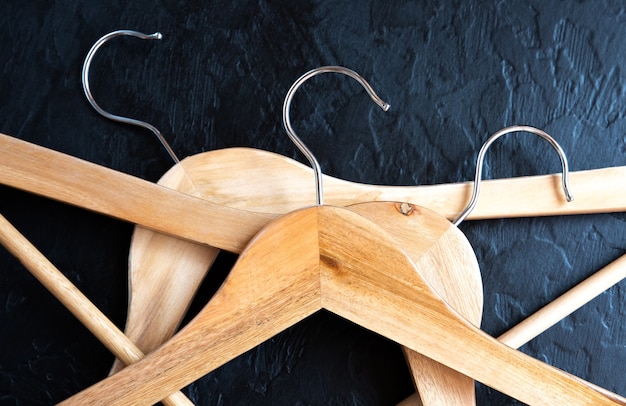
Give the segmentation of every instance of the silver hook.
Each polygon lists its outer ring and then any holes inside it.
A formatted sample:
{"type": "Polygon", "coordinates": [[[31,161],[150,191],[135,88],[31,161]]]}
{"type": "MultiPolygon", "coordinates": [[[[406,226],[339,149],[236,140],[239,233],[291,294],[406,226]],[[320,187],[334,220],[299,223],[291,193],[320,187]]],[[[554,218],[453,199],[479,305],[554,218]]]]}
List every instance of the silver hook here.
{"type": "Polygon", "coordinates": [[[99,48],[112,38],[119,36],[131,36],[145,40],[158,40],[162,39],[162,34],[158,32],[148,35],[136,31],[128,30],[119,30],[107,34],[100,38],[92,47],[89,51],[85,59],[82,70],[82,83],[84,92],[87,99],[93,108],[101,115],[111,120],[128,124],[139,126],[149,130],[154,133],[176,164],[179,163],[179,160],[165,139],[157,128],[150,124],[145,122],[108,113],[97,104],[91,92],[89,84],[89,71],[92,59],[99,48]]]}
{"type": "Polygon", "coordinates": [[[529,126],[512,126],[503,129],[493,134],[483,145],[479,153],[477,160],[477,165],[472,196],[469,203],[453,222],[456,227],[469,215],[474,208],[477,202],[480,189],[480,185],[484,160],[486,152],[490,145],[499,138],[504,135],[514,132],[526,131],[539,136],[549,142],[551,146],[555,149],[561,161],[562,169],[562,185],[565,196],[568,202],[575,200],[570,192],[568,178],[569,172],[567,159],[564,152],[558,143],[552,137],[542,130],[529,126]]]}
{"type": "Polygon", "coordinates": [[[292,141],[305,156],[309,161],[314,171],[316,187],[316,199],[317,205],[323,205],[323,197],[322,174],[320,166],[318,162],[312,153],[296,134],[291,124],[289,110],[294,95],[297,89],[306,81],[312,77],[324,73],[340,73],[353,78],[363,87],[370,97],[383,111],[387,111],[391,106],[381,99],[374,91],[367,81],[354,71],[340,66],[324,66],[309,71],[296,80],[287,93],[283,106],[283,125],[288,135],[292,141]]]}

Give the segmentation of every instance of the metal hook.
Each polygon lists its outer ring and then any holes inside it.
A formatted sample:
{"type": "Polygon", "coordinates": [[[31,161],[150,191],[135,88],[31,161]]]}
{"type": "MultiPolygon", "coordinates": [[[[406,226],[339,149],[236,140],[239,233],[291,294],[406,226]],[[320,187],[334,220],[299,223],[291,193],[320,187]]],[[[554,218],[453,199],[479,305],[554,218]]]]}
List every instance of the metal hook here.
{"type": "Polygon", "coordinates": [[[569,172],[567,159],[564,152],[558,143],[552,137],[542,130],[529,126],[512,126],[503,129],[493,134],[483,145],[479,153],[477,160],[477,165],[472,196],[469,203],[453,222],[456,227],[469,215],[474,208],[477,202],[480,189],[480,185],[484,160],[486,152],[491,144],[503,135],[515,132],[525,131],[539,136],[549,142],[551,146],[555,149],[561,161],[562,169],[562,185],[565,196],[568,202],[575,200],[570,192],[568,178],[569,172]]]}
{"type": "Polygon", "coordinates": [[[82,70],[82,83],[84,92],[87,99],[93,108],[101,115],[111,120],[128,124],[139,126],[149,130],[154,133],[176,164],[179,163],[179,160],[165,139],[157,128],[150,124],[145,122],[108,113],[97,104],[91,92],[89,84],[89,71],[92,59],[99,48],[112,38],[119,36],[131,36],[145,40],[158,40],[162,39],[162,34],[158,32],[149,35],[130,30],[118,30],[105,35],[96,42],[89,51],[85,59],[82,70]]]}
{"type": "Polygon", "coordinates": [[[323,66],[309,71],[296,80],[287,93],[283,106],[283,125],[288,135],[292,141],[305,156],[309,161],[314,171],[316,187],[316,199],[317,205],[323,205],[323,195],[322,174],[320,166],[314,155],[295,133],[291,124],[289,110],[294,95],[297,89],[306,81],[312,77],[324,73],[340,73],[353,78],[363,87],[370,97],[383,111],[387,111],[391,106],[381,99],[375,92],[366,80],[352,70],[338,66],[323,66]]]}

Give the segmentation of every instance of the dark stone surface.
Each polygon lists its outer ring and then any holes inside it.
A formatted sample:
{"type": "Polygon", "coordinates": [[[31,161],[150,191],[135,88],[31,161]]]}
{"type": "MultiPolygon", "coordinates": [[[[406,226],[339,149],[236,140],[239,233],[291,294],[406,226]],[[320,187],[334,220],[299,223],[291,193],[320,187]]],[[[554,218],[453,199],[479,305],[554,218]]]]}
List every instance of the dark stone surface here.
{"type": "MultiPolygon", "coordinates": [[[[145,42],[125,37],[104,46],[94,62],[91,85],[97,98],[106,109],[149,121],[161,129],[179,156],[232,146],[247,146],[269,150],[303,160],[282,131],[280,111],[287,88],[303,72],[321,65],[343,65],[360,72],[393,107],[387,114],[375,107],[352,80],[334,75],[319,76],[307,83],[295,98],[293,125],[318,158],[326,174],[356,181],[387,184],[431,184],[472,179],[476,153],[489,134],[514,123],[541,127],[556,137],[568,155],[573,171],[624,164],[626,88],[624,79],[626,11],[622,1],[460,1],[456,2],[212,1],[58,1],[0,1],[0,131],[51,148],[155,182],[172,164],[156,140],[146,131],[107,121],[96,114],[85,101],[80,88],[80,69],[87,50],[104,33],[123,28],[164,33],[163,41],[145,42]]],[[[411,393],[411,382],[399,349],[391,342],[322,312],[203,378],[185,390],[199,404],[392,405],[411,393]]],[[[483,330],[498,335],[555,297],[624,253],[626,241],[623,213],[585,216],[466,222],[461,227],[475,249],[482,270],[485,295],[483,330]]],[[[7,252],[0,249],[0,405],[31,405],[55,403],[105,377],[113,357],[7,252]]],[[[1,186],[0,210],[121,327],[125,320],[127,258],[131,225],[1,186]]],[[[529,354],[626,396],[626,286],[623,282],[522,348],[529,354]]],[[[486,176],[498,177],[555,172],[560,168],[552,150],[534,137],[519,134],[497,143],[488,154],[486,176]]],[[[224,254],[195,307],[205,302],[234,259],[224,254]]],[[[478,404],[507,405],[516,402],[478,384],[478,404]]]]}

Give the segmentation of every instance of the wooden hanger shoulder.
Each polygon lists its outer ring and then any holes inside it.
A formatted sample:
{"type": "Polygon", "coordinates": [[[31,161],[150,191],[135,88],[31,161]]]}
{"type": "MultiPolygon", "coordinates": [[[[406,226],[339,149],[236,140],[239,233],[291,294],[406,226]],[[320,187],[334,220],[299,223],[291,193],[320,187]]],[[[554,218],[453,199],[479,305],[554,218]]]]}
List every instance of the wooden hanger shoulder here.
{"type": "MultiPolygon", "coordinates": [[[[253,207],[260,212],[283,213],[305,207],[315,201],[312,169],[289,158],[272,152],[249,148],[229,148],[194,155],[182,161],[186,171],[197,175],[198,189],[211,196],[214,202],[232,207],[244,208],[253,207]]],[[[570,172],[570,181],[575,200],[568,203],[561,192],[561,175],[523,176],[505,179],[487,180],[481,182],[481,197],[468,219],[477,219],[540,216],[626,211],[626,189],[613,187],[626,177],[626,167],[613,167],[586,171],[570,172]],[[541,198],[537,198],[537,193],[541,193],[541,198]]],[[[323,175],[325,201],[331,205],[346,206],[356,202],[375,201],[391,201],[408,202],[431,209],[449,219],[455,218],[470,200],[473,182],[418,186],[395,186],[373,185],[351,182],[323,175]]]]}
{"type": "MultiPolygon", "coordinates": [[[[129,254],[129,291],[127,319],[124,333],[145,353],[149,353],[171,337],[179,326],[196,292],[209,269],[215,260],[220,250],[213,247],[159,233],[137,225],[132,235],[129,254]]],[[[160,185],[188,194],[199,196],[191,178],[193,174],[187,174],[179,164],[169,170],[159,181],[160,185]]],[[[117,358],[110,373],[114,373],[125,367],[117,358]]]]}
{"type": "Polygon", "coordinates": [[[212,203],[165,187],[64,154],[5,135],[0,134],[0,183],[79,207],[144,226],[163,233],[206,244],[233,252],[240,252],[257,232],[276,216],[265,213],[255,213],[212,203]]]}
{"type": "MultiPolygon", "coordinates": [[[[211,247],[160,234],[141,227],[136,227],[131,243],[129,267],[130,288],[128,314],[125,332],[145,353],[151,352],[172,336],[183,317],[201,281],[220,250],[211,247]]],[[[428,210],[408,204],[379,202],[354,204],[351,209],[381,226],[406,250],[410,258],[419,258],[449,228],[450,223],[442,217],[423,215],[428,210]],[[419,223],[430,219],[429,227],[424,227],[419,223]]],[[[478,326],[482,315],[482,282],[477,262],[473,254],[465,257],[458,257],[456,262],[466,260],[463,267],[441,266],[424,276],[446,300],[465,317],[478,326]]],[[[414,380],[425,402],[435,398],[448,404],[475,404],[474,383],[472,379],[409,350],[405,350],[414,380]]],[[[172,168],[158,183],[209,200],[213,199],[211,192],[206,190],[211,184],[211,179],[202,176],[203,172],[193,167],[183,170],[181,164],[172,168]]],[[[459,230],[448,234],[467,244],[459,230]]],[[[117,360],[111,372],[117,372],[124,366],[117,360]]],[[[254,209],[255,200],[246,200],[249,209],[254,209]]],[[[270,199],[280,208],[280,200],[270,199]]],[[[265,168],[262,162],[257,162],[261,171],[265,168]]],[[[233,190],[238,190],[237,185],[232,185],[233,190]]],[[[267,190],[268,198],[272,191],[267,190]]]]}
{"type": "MultiPolygon", "coordinates": [[[[251,236],[275,216],[268,213],[253,213],[235,209],[237,198],[227,206],[208,202],[73,157],[0,134],[0,183],[147,227],[160,232],[235,252],[241,251],[251,236]],[[177,216],[181,212],[187,213],[184,217],[177,216]]],[[[566,204],[559,195],[542,208],[535,203],[544,199],[535,199],[533,193],[547,187],[552,189],[558,180],[555,175],[483,182],[483,200],[499,208],[496,212],[486,213],[480,201],[470,218],[493,218],[625,211],[626,207],[626,189],[613,187],[626,175],[626,167],[616,167],[570,174],[576,201],[566,204]],[[522,199],[514,198],[510,190],[516,191],[522,199]],[[489,191],[491,183],[495,186],[493,192],[489,191]]],[[[405,201],[427,207],[449,218],[457,214],[456,204],[460,209],[470,196],[468,184],[455,185],[426,186],[421,189],[414,189],[417,196],[408,196],[406,191],[398,194],[396,187],[368,186],[370,195],[364,196],[358,201],[405,201]],[[463,203],[451,203],[449,193],[456,202],[464,194],[463,203]],[[440,210],[436,205],[442,205],[448,209],[440,210]],[[431,203],[420,201],[428,198],[431,203]],[[446,191],[450,187],[452,192],[446,191]]],[[[273,192],[277,192],[279,183],[275,181],[273,192]]],[[[329,185],[327,193],[332,193],[332,181],[329,185]]],[[[344,202],[332,202],[341,206],[344,202]]]]}
{"type": "MultiPolygon", "coordinates": [[[[406,203],[390,202],[367,202],[348,206],[351,210],[376,224],[390,235],[403,249],[410,259],[419,260],[434,246],[439,239],[449,240],[446,244],[465,247],[456,251],[455,255],[437,255],[437,263],[421,269],[423,278],[455,311],[479,328],[482,319],[483,291],[480,269],[473,251],[464,235],[455,227],[450,227],[450,222],[427,209],[406,203]]],[[[401,347],[406,358],[421,404],[472,405],[476,404],[474,380],[426,357],[405,347],[401,347]]],[[[417,404],[413,401],[407,404],[417,404]]]]}
{"type": "MultiPolygon", "coordinates": [[[[499,343],[464,320],[434,293],[421,276],[419,269],[430,265],[426,259],[414,265],[392,239],[377,226],[350,210],[333,207],[316,207],[291,213],[274,222],[260,232],[242,254],[237,264],[218,293],[193,321],[171,340],[148,357],[82,392],[65,404],[85,404],[96,399],[107,404],[128,404],[134,401],[149,403],[187,384],[318,310],[324,308],[440,362],[529,404],[614,404],[611,400],[571,376],[499,343]]],[[[424,257],[457,247],[447,247],[439,239],[424,257]]]]}

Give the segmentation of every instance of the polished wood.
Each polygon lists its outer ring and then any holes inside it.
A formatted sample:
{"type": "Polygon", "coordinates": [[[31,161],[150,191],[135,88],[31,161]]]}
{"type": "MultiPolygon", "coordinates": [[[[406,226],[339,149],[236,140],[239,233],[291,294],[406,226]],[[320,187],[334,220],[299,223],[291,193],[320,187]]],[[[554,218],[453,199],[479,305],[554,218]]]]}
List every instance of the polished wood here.
{"type": "MultiPolygon", "coordinates": [[[[129,301],[125,333],[144,353],[149,353],[173,336],[185,314],[200,284],[219,252],[216,248],[168,236],[137,226],[132,237],[129,258],[129,301]]],[[[353,210],[378,224],[393,236],[411,258],[419,258],[424,253],[422,245],[416,243],[423,239],[428,240],[442,236],[438,231],[447,229],[450,223],[439,217],[440,227],[419,228],[420,208],[407,203],[373,202],[351,206],[353,210]]],[[[474,380],[412,351],[404,349],[414,382],[420,394],[428,404],[435,399],[449,405],[475,405],[474,380]]],[[[458,258],[466,261],[464,266],[436,269],[423,276],[447,302],[464,317],[479,327],[482,314],[482,280],[474,255],[458,258]]],[[[159,184],[212,201],[212,195],[206,191],[209,179],[196,174],[203,174],[203,160],[187,160],[185,165],[176,165],[159,180],[159,184]]],[[[112,375],[123,368],[124,364],[117,359],[111,370],[112,375]]],[[[253,199],[246,199],[247,205],[246,210],[255,210],[253,199]]],[[[459,241],[466,241],[459,231],[450,235],[458,235],[459,241]]],[[[279,200],[273,200],[278,209],[282,208],[279,200]]]]}
{"type": "MultiPolygon", "coordinates": [[[[3,216],[0,214],[0,243],[26,267],[34,277],[40,281],[65,307],[117,357],[127,365],[142,359],[144,355],[134,343],[129,339],[59,270],[3,216]]],[[[165,396],[162,400],[163,404],[173,406],[194,405],[181,391],[165,396]]]]}
{"type": "MultiPolygon", "coordinates": [[[[524,320],[497,338],[500,342],[513,348],[519,348],[581,307],[605,291],[626,278],[626,256],[622,256],[586,279],[524,320]]],[[[420,405],[421,401],[419,396],[416,392],[397,405],[399,406],[420,405]]],[[[601,388],[591,385],[597,390],[603,392],[610,397],[615,395],[601,388]]]]}
{"type": "MultiPolygon", "coordinates": [[[[483,288],[480,270],[472,248],[463,234],[455,227],[451,227],[448,221],[427,209],[406,203],[370,202],[347,206],[353,211],[376,224],[390,235],[413,261],[419,261],[437,241],[445,245],[465,247],[453,254],[454,258],[429,257],[437,262],[421,268],[423,278],[440,297],[462,316],[476,327],[480,327],[483,307],[483,288]]],[[[413,381],[419,395],[414,396],[410,404],[471,406],[476,404],[474,380],[419,353],[403,347],[403,352],[408,363],[413,381]]]]}
{"type": "Polygon", "coordinates": [[[250,212],[217,204],[166,188],[147,181],[5,135],[0,134],[0,183],[99,213],[144,226],[153,230],[206,244],[233,252],[240,252],[257,232],[276,216],[268,214],[250,212]]]}
{"type": "MultiPolygon", "coordinates": [[[[130,339],[145,353],[149,353],[173,336],[185,315],[201,283],[220,250],[211,246],[181,239],[154,231],[140,226],[136,226],[131,239],[129,254],[129,290],[127,318],[124,333],[130,339]]],[[[188,181],[193,177],[193,172],[186,172],[181,165],[176,165],[159,180],[160,185],[202,198],[208,197],[195,187],[193,182],[188,181]]],[[[116,359],[110,373],[115,373],[127,365],[116,359]]]]}
{"type": "MultiPolygon", "coordinates": [[[[194,171],[194,182],[216,203],[239,208],[253,207],[259,212],[284,213],[315,204],[315,193],[312,169],[287,157],[262,150],[246,148],[228,148],[194,155],[183,160],[181,164],[194,171]]],[[[561,174],[521,177],[483,181],[477,205],[467,220],[479,219],[617,212],[626,211],[626,189],[617,187],[626,176],[626,166],[583,171],[570,172],[570,186],[575,201],[567,202],[562,190],[561,174]]],[[[469,202],[472,190],[473,182],[415,186],[395,186],[373,185],[351,182],[323,175],[324,203],[339,206],[347,206],[356,202],[377,201],[390,201],[407,202],[430,209],[451,220],[455,218],[469,202]]]]}
{"type": "MultiPolygon", "coordinates": [[[[310,169],[288,158],[268,152],[243,148],[233,148],[199,154],[185,159],[182,164],[172,168],[160,183],[208,200],[248,210],[274,212],[305,206],[315,197],[310,184],[312,177],[310,169]],[[194,181],[182,182],[185,176],[194,181]]],[[[214,249],[164,236],[139,228],[134,235],[131,250],[129,318],[126,332],[147,353],[172,336],[197,288],[193,282],[201,280],[217,254],[214,249]],[[159,318],[152,316],[150,308],[157,307],[159,318]],[[172,290],[165,290],[169,286],[177,286],[172,290]]],[[[461,210],[460,199],[450,199],[451,191],[460,196],[469,191],[469,184],[443,185],[425,187],[389,187],[366,185],[325,177],[326,200],[350,205],[361,199],[381,199],[397,197],[415,200],[422,198],[417,192],[423,189],[439,189],[447,198],[425,202],[454,218],[454,210],[444,204],[457,205],[461,210]],[[385,192],[373,193],[374,188],[385,192]]],[[[440,284],[435,290],[454,308],[478,326],[481,316],[471,313],[479,307],[466,306],[463,300],[473,296],[465,291],[476,292],[469,281],[454,280],[449,278],[447,283],[440,284]]],[[[530,177],[485,183],[487,194],[505,196],[492,186],[521,181],[529,185],[513,190],[528,191],[532,187],[543,188],[548,204],[558,207],[550,197],[560,194],[558,182],[553,185],[554,193],[545,188],[549,177],[530,177]]],[[[544,204],[542,199],[529,199],[533,193],[511,195],[526,209],[544,204]]],[[[418,355],[407,356],[415,378],[418,370],[437,370],[433,367],[419,367],[418,355]]],[[[588,188],[588,177],[577,176],[578,186],[588,188]]],[[[557,316],[567,309],[562,306],[561,313],[553,313],[550,319],[556,322],[565,316],[557,316]]],[[[526,334],[539,334],[536,321],[526,334]]],[[[438,387],[435,383],[425,384],[428,380],[423,375],[419,381],[431,388],[438,387]]],[[[410,247],[410,240],[399,240],[401,247],[410,247]]],[[[488,203],[483,205],[485,213],[494,210],[488,203]]],[[[430,283],[437,275],[425,276],[430,283]]],[[[447,400],[445,404],[461,404],[447,400]]],[[[429,392],[423,387],[422,396],[429,392]]],[[[475,298],[483,298],[480,292],[475,298]]],[[[424,194],[429,199],[434,195],[424,194]]],[[[119,370],[119,363],[113,370],[119,370]]],[[[387,220],[376,223],[385,224],[387,220]]]]}
{"type": "MultiPolygon", "coordinates": [[[[233,252],[239,252],[256,232],[276,216],[269,213],[248,212],[236,209],[237,204],[244,204],[235,196],[228,194],[229,201],[219,201],[221,195],[213,189],[216,204],[159,186],[152,183],[5,135],[0,133],[0,183],[140,225],[163,233],[206,244],[233,252]]],[[[478,205],[468,219],[617,212],[626,211],[626,190],[615,186],[626,176],[626,166],[569,173],[575,201],[567,203],[561,193],[553,192],[540,199],[536,196],[537,190],[558,190],[560,175],[553,175],[485,181],[478,205]]],[[[346,194],[342,189],[344,181],[332,181],[325,176],[325,193],[329,204],[344,206],[357,201],[401,201],[427,207],[449,218],[455,217],[469,200],[471,183],[407,187],[362,185],[359,193],[346,194]],[[332,192],[337,186],[340,191],[332,192]],[[333,195],[342,197],[334,200],[333,195]]],[[[255,204],[261,212],[269,195],[286,205],[278,212],[286,212],[312,204],[315,199],[303,198],[312,191],[299,178],[299,188],[294,190],[292,181],[281,183],[281,176],[271,172],[271,193],[264,191],[261,195],[265,199],[257,199],[255,204]]],[[[206,174],[222,173],[222,180],[234,181],[228,188],[252,188],[258,186],[242,178],[224,175],[231,167],[224,165],[206,174]]],[[[249,161],[250,171],[255,172],[254,161],[249,161]]],[[[239,152],[240,161],[249,159],[239,152]]],[[[220,181],[212,178],[211,183],[220,181]]]]}
{"type": "Polygon", "coordinates": [[[591,388],[580,380],[500,343],[463,319],[442,300],[423,279],[421,269],[432,266],[440,260],[453,259],[466,247],[452,246],[443,239],[438,239],[420,260],[413,263],[390,236],[374,224],[348,209],[323,206],[293,212],[273,222],[261,231],[246,248],[223,286],[209,303],[180,333],[147,357],[67,400],[62,404],[149,404],[196,379],[321,309],[328,310],[457,370],[528,404],[575,405],[622,404],[591,388]]]}
{"type": "MultiPolygon", "coordinates": [[[[182,226],[177,222],[159,221],[164,218],[172,220],[167,215],[182,209],[180,205],[174,208],[171,204],[162,202],[174,201],[178,204],[187,199],[184,205],[194,218],[194,213],[203,211],[197,207],[203,203],[187,196],[146,185],[146,183],[118,173],[112,174],[112,171],[51,151],[12,139],[7,136],[0,136],[0,143],[8,148],[0,150],[4,159],[1,163],[6,171],[0,172],[0,182],[103,213],[151,226],[155,229],[192,239],[208,242],[236,252],[244,243],[245,238],[239,238],[231,233],[221,237],[214,234],[198,231],[198,223],[187,222],[182,226]],[[145,213],[141,213],[131,205],[124,208],[120,194],[110,192],[121,187],[125,191],[125,187],[142,192],[149,191],[148,195],[165,200],[158,200],[161,209],[158,213],[166,215],[158,217],[158,221],[153,217],[147,217],[145,211],[149,212],[156,206],[155,202],[142,204],[145,213]],[[108,191],[104,187],[87,188],[77,197],[69,192],[81,190],[81,185],[77,187],[76,176],[81,180],[77,184],[83,184],[85,179],[90,180],[92,185],[109,186],[108,191]],[[17,157],[34,157],[35,161],[51,163],[40,170],[32,170],[34,162],[27,159],[21,159],[21,164],[17,157]],[[95,182],[100,177],[104,182],[95,182]],[[79,176],[75,173],[85,173],[79,176]]],[[[245,225],[250,218],[258,225],[264,224],[273,216],[264,216],[257,213],[244,213],[230,210],[231,215],[245,225]]],[[[596,210],[614,210],[609,208],[619,196],[612,196],[603,202],[611,202],[596,210]]],[[[216,212],[224,214],[226,210],[217,206],[216,212]]],[[[588,171],[589,175],[597,175],[596,171],[588,171]]],[[[247,229],[249,235],[253,233],[252,227],[247,229]]],[[[608,188],[603,184],[600,189],[604,191],[608,188]]]]}

